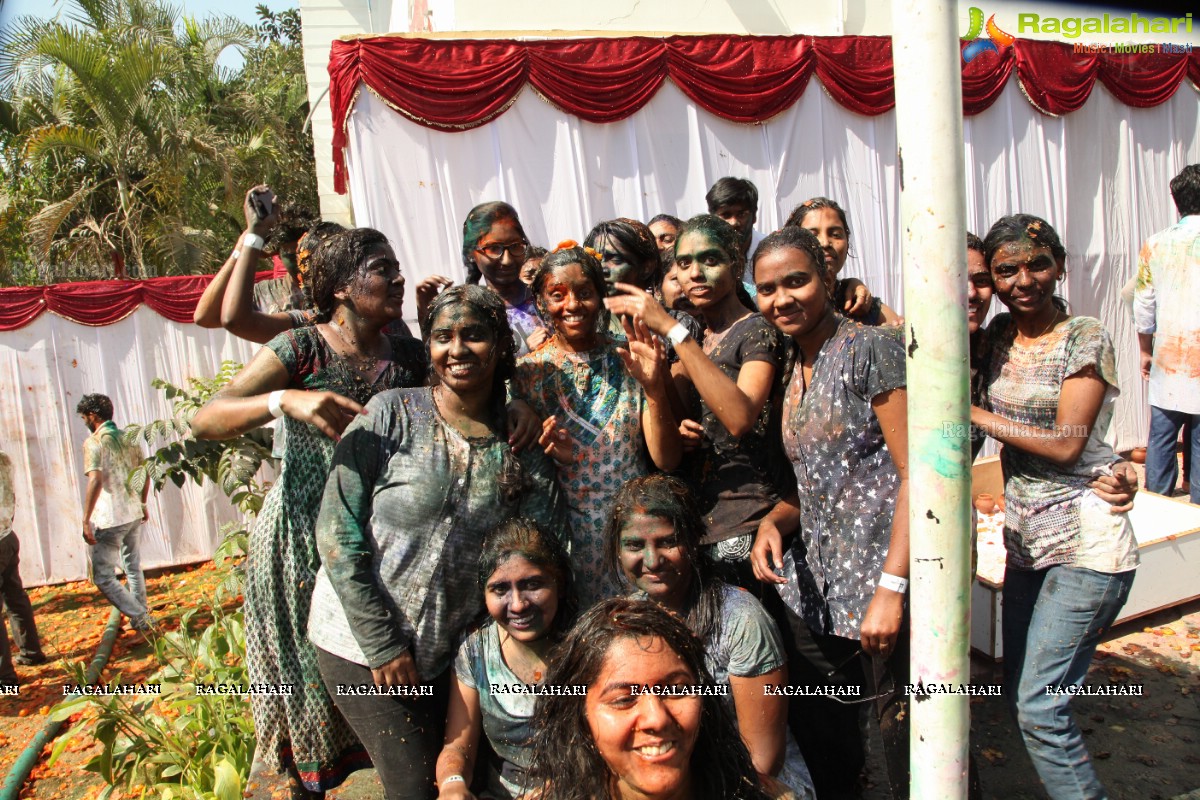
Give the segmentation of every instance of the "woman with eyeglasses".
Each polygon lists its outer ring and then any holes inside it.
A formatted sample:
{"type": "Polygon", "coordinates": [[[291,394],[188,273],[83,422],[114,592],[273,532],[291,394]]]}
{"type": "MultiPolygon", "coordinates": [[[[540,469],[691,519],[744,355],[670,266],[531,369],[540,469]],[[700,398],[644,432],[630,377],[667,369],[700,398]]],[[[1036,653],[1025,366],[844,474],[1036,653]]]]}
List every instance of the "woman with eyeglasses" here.
{"type": "MultiPolygon", "coordinates": [[[[908,717],[903,688],[907,682],[908,642],[904,599],[908,570],[907,435],[905,354],[898,329],[864,326],[835,312],[831,268],[816,236],[805,228],[787,227],[763,239],[752,260],[759,309],[770,323],[792,339],[799,353],[782,405],[783,447],[796,475],[797,493],[781,501],[761,522],[750,559],[757,579],[780,585],[798,656],[790,671],[793,683],[859,685],[861,702],[873,701],[880,726],[892,797],[908,797],[908,717]],[[800,531],[792,546],[785,549],[782,538],[800,531]]],[[[824,701],[792,704],[792,724],[821,797],[856,796],[865,750],[856,707],[824,701]],[[816,713],[822,725],[811,725],[816,713]]]]}
{"type": "MultiPolygon", "coordinates": [[[[530,245],[515,209],[507,203],[494,201],[475,206],[468,214],[463,224],[462,256],[468,284],[478,284],[482,277],[486,286],[496,292],[504,301],[510,326],[513,331],[517,358],[535,349],[548,338],[548,332],[537,312],[534,293],[520,277],[530,245]]],[[[418,319],[423,321],[429,305],[441,290],[453,284],[446,276],[434,275],[421,281],[416,288],[418,319]]]]}

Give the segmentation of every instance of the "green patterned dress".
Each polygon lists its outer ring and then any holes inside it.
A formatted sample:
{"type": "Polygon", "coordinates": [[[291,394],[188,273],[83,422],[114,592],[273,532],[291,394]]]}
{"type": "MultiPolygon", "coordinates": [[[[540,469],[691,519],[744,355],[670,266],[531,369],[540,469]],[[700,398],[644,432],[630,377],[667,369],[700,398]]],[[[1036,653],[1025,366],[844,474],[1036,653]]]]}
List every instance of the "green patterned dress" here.
{"type": "MultiPolygon", "coordinates": [[[[315,522],[331,464],[334,442],[312,426],[285,416],[280,420],[286,431],[286,448],[278,478],[269,491],[252,533],[247,562],[244,612],[249,680],[256,684],[292,684],[292,696],[251,695],[259,758],[276,771],[294,764],[307,789],[321,792],[338,786],[351,771],[371,766],[365,751],[325,691],[317,666],[315,651],[307,636],[310,602],[319,562],[314,538],[315,522]]],[[[424,346],[415,339],[389,335],[393,362],[370,385],[336,354],[315,327],[301,327],[281,334],[266,344],[292,376],[288,388],[332,391],[363,404],[380,391],[422,385],[426,374],[424,346]]]]}
{"type": "Polygon", "coordinates": [[[542,418],[554,414],[576,443],[575,460],[569,467],[558,466],[558,481],[568,500],[572,532],[571,559],[580,608],[586,608],[600,600],[623,593],[610,574],[604,555],[604,528],[614,496],[625,481],[648,473],[641,419],[646,400],[643,389],[623,365],[612,340],[586,353],[568,352],[555,336],[535,351],[519,359],[514,384],[516,395],[526,400],[542,418]]]}

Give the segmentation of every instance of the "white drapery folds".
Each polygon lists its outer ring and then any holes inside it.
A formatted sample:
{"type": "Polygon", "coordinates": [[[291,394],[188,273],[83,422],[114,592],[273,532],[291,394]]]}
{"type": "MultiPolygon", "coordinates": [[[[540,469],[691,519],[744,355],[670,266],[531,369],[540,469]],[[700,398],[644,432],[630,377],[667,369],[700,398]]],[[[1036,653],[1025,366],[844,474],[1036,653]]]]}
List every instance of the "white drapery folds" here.
{"type": "MultiPolygon", "coordinates": [[[[28,586],[82,579],[88,577],[88,549],[82,538],[82,500],[86,479],[83,474],[82,443],[89,433],[74,411],[83,394],[102,393],[112,398],[118,427],[166,417],[171,412],[164,396],[150,385],[155,377],[183,386],[189,377],[212,377],[225,359],[245,363],[258,347],[223,332],[170,321],[144,305],[118,323],[97,328],[82,325],[45,313],[25,327],[0,333],[0,445],[14,464],[14,490],[17,502],[14,530],[21,543],[21,578],[28,586]]],[[[151,493],[149,522],[142,527],[141,553],[143,568],[189,563],[211,558],[221,526],[239,515],[216,486],[198,487],[188,481],[181,490],[169,482],[160,494],[151,493]]]]}
{"type": "MultiPolygon", "coordinates": [[[[441,133],[407,120],[362,85],[347,124],[349,185],[358,224],[378,228],[392,240],[411,285],[434,273],[462,280],[461,223],[471,206],[497,198],[516,206],[531,242],[552,247],[563,238],[581,240],[595,222],[624,215],[645,220],[662,211],[685,218],[705,210],[704,192],[724,174],[751,179],[761,192],[757,228],[765,232],[779,228],[792,208],[812,196],[827,195],[847,208],[852,235],[846,274],[861,279],[886,302],[902,312],[898,219],[898,178],[894,111],[868,118],[846,110],[821,91],[806,91],[792,107],[762,125],[735,124],[697,108],[668,81],[645,107],[624,121],[596,125],[563,113],[526,88],[506,112],[482,128],[441,133]]],[[[1185,164],[1200,162],[1200,96],[1186,81],[1169,101],[1147,110],[1124,105],[1098,84],[1081,110],[1060,118],[1041,114],[1022,97],[1016,81],[1009,81],[997,103],[964,121],[969,225],[982,236],[998,217],[1020,211],[1045,217],[1062,235],[1069,253],[1064,293],[1075,314],[1099,317],[1115,339],[1122,392],[1110,437],[1119,449],[1145,443],[1148,415],[1131,318],[1119,298],[1121,286],[1134,275],[1140,242],[1177,219],[1167,184],[1185,164]]]]}

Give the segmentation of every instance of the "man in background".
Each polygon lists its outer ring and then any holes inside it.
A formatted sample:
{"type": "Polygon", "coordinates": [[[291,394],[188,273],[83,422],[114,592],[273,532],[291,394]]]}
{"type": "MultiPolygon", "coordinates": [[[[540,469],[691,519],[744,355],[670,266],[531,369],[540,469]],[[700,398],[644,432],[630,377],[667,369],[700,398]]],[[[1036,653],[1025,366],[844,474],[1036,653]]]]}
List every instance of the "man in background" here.
{"type": "Polygon", "coordinates": [[[741,250],[747,261],[743,281],[753,287],[753,280],[748,259],[764,236],[754,228],[757,217],[759,197],[755,184],[746,179],[727,177],[717,180],[705,195],[709,213],[720,217],[732,226],[739,233],[741,250]]]}
{"type": "Polygon", "coordinates": [[[1186,427],[1185,453],[1191,451],[1187,473],[1191,503],[1200,504],[1200,482],[1196,467],[1200,460],[1200,359],[1200,241],[1200,163],[1186,166],[1169,184],[1181,220],[1149,238],[1141,248],[1134,295],[1134,314],[1139,343],[1142,374],[1149,383],[1148,391],[1151,416],[1146,461],[1146,488],[1167,496],[1175,490],[1178,474],[1176,447],[1180,429],[1186,427]]]}
{"type": "Polygon", "coordinates": [[[140,564],[140,525],[149,517],[145,505],[150,481],[144,483],[140,497],[129,489],[128,480],[131,472],[141,464],[142,456],[136,447],[125,444],[120,431],[113,422],[113,404],[106,395],[88,394],[81,399],[75,410],[92,433],[84,443],[84,470],[87,476],[82,530],[83,538],[91,547],[93,581],[110,603],[128,617],[133,628],[145,634],[153,632],[155,627],[148,613],[144,577],[140,564]],[[118,562],[125,573],[127,586],[123,586],[115,576],[118,562]]]}
{"type": "Polygon", "coordinates": [[[0,450],[0,599],[0,608],[6,607],[9,623],[19,653],[15,659],[11,655],[7,632],[0,621],[0,686],[18,686],[18,679],[13,665],[31,666],[45,663],[47,659],[42,651],[30,601],[21,581],[19,570],[19,541],[12,527],[15,511],[15,499],[11,459],[0,450]]]}

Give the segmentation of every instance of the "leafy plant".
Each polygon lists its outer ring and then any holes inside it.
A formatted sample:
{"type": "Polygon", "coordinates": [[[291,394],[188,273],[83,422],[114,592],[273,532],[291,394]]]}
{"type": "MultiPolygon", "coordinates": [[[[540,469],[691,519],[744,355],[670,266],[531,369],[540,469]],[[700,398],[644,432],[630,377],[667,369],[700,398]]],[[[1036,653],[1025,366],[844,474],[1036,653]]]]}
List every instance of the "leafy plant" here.
{"type": "Polygon", "coordinates": [[[195,414],[242,369],[240,364],[226,360],[212,379],[190,378],[186,387],[178,387],[160,379],[154,379],[151,384],[162,391],[172,406],[172,416],[143,425],[131,424],[124,431],[125,442],[153,445],[163,439],[175,438],[153,452],[140,467],[130,475],[130,488],[139,494],[148,479],[157,492],[169,480],[181,487],[188,478],[202,486],[206,479],[215,482],[242,513],[257,514],[261,509],[267,486],[256,477],[263,461],[271,458],[272,432],[269,428],[257,428],[230,439],[219,441],[196,440],[191,434],[190,423],[195,414]]]}

